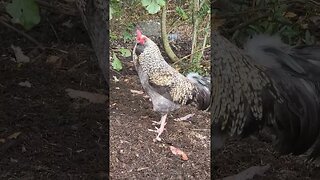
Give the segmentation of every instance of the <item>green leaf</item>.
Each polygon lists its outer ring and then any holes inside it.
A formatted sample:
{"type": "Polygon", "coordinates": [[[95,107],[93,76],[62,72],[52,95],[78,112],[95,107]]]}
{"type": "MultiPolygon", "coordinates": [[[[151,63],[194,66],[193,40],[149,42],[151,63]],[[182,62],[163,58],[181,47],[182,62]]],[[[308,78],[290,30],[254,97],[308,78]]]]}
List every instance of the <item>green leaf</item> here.
{"type": "Polygon", "coordinates": [[[176,7],[176,11],[179,16],[184,20],[187,20],[188,18],[188,17],[185,11],[180,7],[176,7]]]}
{"type": "Polygon", "coordinates": [[[10,14],[12,18],[12,22],[21,24],[26,30],[29,30],[40,22],[39,8],[35,0],[12,0],[12,3],[9,3],[6,7],[6,11],[10,14]]]}
{"type": "Polygon", "coordinates": [[[127,42],[132,40],[133,39],[133,35],[127,31],[126,30],[123,34],[123,38],[124,42],[127,42]]]}
{"type": "Polygon", "coordinates": [[[160,11],[160,6],[157,4],[155,3],[151,3],[153,4],[149,4],[146,8],[146,10],[149,12],[147,13],[154,14],[155,14],[160,11]]]}
{"type": "Polygon", "coordinates": [[[141,0],[142,5],[145,7],[148,12],[148,13],[153,14],[155,14],[160,11],[161,6],[164,6],[165,5],[165,1],[163,0],[141,0]]]}
{"type": "Polygon", "coordinates": [[[110,31],[110,36],[109,34],[110,40],[117,40],[118,38],[118,37],[115,33],[111,32],[110,31]]]}
{"type": "Polygon", "coordinates": [[[150,0],[141,0],[142,5],[144,6],[148,6],[150,4],[150,0]]]}
{"type": "Polygon", "coordinates": [[[115,53],[113,53],[113,60],[112,64],[111,64],[113,69],[117,71],[118,71],[122,70],[123,66],[122,68],[122,63],[121,62],[117,57],[115,53]]]}
{"type": "Polygon", "coordinates": [[[131,51],[130,50],[125,48],[121,48],[120,51],[122,56],[125,57],[130,57],[131,55],[131,51]]]}
{"type": "Polygon", "coordinates": [[[157,4],[161,6],[161,7],[166,5],[164,4],[166,3],[165,0],[157,0],[157,2],[156,0],[157,4]]]}

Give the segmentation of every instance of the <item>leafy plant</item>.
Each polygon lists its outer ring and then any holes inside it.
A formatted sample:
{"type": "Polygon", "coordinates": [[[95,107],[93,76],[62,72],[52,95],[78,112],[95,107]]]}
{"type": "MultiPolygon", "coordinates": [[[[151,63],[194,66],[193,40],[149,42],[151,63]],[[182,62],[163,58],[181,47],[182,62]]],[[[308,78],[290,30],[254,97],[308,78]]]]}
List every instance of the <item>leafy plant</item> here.
{"type": "Polygon", "coordinates": [[[13,18],[11,19],[13,23],[17,23],[22,25],[26,30],[29,30],[40,22],[39,8],[37,2],[36,4],[35,0],[12,0],[12,2],[8,4],[7,3],[6,10],[11,16],[13,18]]]}
{"type": "Polygon", "coordinates": [[[186,20],[190,18],[189,17],[185,11],[180,7],[176,7],[176,11],[179,16],[182,20],[186,20]]]}
{"type": "Polygon", "coordinates": [[[142,5],[143,5],[148,12],[148,13],[153,14],[155,14],[159,12],[162,6],[164,6],[166,2],[164,1],[166,0],[141,0],[142,5]]]}
{"type": "Polygon", "coordinates": [[[117,71],[121,71],[123,68],[122,63],[118,57],[117,56],[117,52],[120,53],[121,56],[127,58],[125,57],[130,57],[131,55],[131,51],[128,49],[122,47],[119,49],[115,50],[112,54],[112,58],[113,60],[111,64],[113,69],[117,71]]]}
{"type": "Polygon", "coordinates": [[[113,69],[117,71],[121,71],[123,67],[121,62],[117,56],[116,57],[116,53],[113,52],[112,60],[113,58],[113,60],[111,64],[113,69]]]}

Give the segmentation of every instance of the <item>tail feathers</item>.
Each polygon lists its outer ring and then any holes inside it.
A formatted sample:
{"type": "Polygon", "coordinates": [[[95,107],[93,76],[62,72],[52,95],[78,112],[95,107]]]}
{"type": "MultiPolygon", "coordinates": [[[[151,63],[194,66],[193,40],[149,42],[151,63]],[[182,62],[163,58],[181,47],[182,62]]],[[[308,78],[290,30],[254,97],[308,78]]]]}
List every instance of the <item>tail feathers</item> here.
{"type": "Polygon", "coordinates": [[[320,80],[320,70],[319,72],[320,64],[320,46],[318,45],[300,46],[292,47],[282,42],[279,36],[261,35],[255,35],[252,39],[248,40],[244,47],[251,59],[259,64],[264,66],[270,69],[277,70],[284,70],[289,73],[298,76],[315,80],[320,80]]]}
{"type": "Polygon", "coordinates": [[[192,72],[188,74],[187,77],[194,85],[196,85],[198,91],[195,96],[196,101],[198,105],[198,109],[205,110],[206,110],[209,108],[210,104],[210,96],[211,82],[211,78],[209,77],[204,77],[200,75],[197,73],[192,72]]]}

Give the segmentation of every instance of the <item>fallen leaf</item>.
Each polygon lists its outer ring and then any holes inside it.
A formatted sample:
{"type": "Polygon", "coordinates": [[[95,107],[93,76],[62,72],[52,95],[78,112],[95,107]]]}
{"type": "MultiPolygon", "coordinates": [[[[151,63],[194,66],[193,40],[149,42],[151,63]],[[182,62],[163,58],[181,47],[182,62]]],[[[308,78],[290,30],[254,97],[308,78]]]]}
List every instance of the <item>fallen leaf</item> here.
{"type": "Polygon", "coordinates": [[[113,76],[114,80],[114,82],[119,82],[119,79],[115,76],[113,76]]]}
{"type": "Polygon", "coordinates": [[[30,58],[24,54],[20,47],[17,47],[13,45],[11,45],[11,47],[13,50],[15,55],[15,59],[17,63],[26,63],[30,62],[30,58]]]}
{"type": "Polygon", "coordinates": [[[107,96],[102,94],[88,92],[86,91],[81,91],[68,88],[68,89],[65,90],[71,98],[78,99],[76,98],[81,98],[86,99],[90,102],[93,103],[97,103],[102,104],[106,102],[107,98],[107,96]]]}
{"type": "Polygon", "coordinates": [[[72,28],[73,26],[73,25],[70,19],[69,20],[63,23],[62,22],[62,26],[64,26],[68,28],[72,28]]]}
{"type": "Polygon", "coordinates": [[[130,90],[131,93],[135,94],[139,94],[140,95],[145,93],[142,91],[134,90],[130,90]]]}
{"type": "Polygon", "coordinates": [[[286,12],[285,15],[285,17],[290,18],[296,17],[298,15],[292,12],[286,12]]]}
{"type": "Polygon", "coordinates": [[[171,152],[175,155],[180,155],[182,160],[186,161],[187,159],[188,161],[188,157],[185,152],[184,152],[178,148],[174,147],[175,146],[170,146],[170,148],[171,152]]]}
{"type": "Polygon", "coordinates": [[[50,64],[54,64],[57,63],[57,62],[60,57],[52,55],[50,55],[49,57],[48,55],[46,62],[50,64]]]}
{"type": "Polygon", "coordinates": [[[6,138],[8,139],[17,139],[17,137],[22,133],[20,132],[16,132],[11,135],[6,138]]]}
{"type": "Polygon", "coordinates": [[[10,162],[15,163],[19,162],[18,161],[17,159],[11,158],[10,157],[10,162]]]}
{"type": "Polygon", "coordinates": [[[4,138],[0,138],[0,143],[5,143],[6,140],[4,138]]]}
{"type": "Polygon", "coordinates": [[[32,86],[30,82],[28,81],[24,81],[26,82],[20,82],[18,85],[25,87],[31,88],[30,87],[32,86]]]}
{"type": "Polygon", "coordinates": [[[27,151],[25,146],[23,145],[22,144],[21,150],[22,152],[26,152],[27,151]]]}

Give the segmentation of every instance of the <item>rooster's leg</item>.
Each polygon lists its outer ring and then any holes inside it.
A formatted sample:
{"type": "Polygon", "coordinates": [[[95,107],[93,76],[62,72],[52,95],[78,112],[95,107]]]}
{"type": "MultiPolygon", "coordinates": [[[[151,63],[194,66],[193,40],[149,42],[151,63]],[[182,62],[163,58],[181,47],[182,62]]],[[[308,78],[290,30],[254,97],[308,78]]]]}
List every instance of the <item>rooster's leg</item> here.
{"type": "Polygon", "coordinates": [[[157,132],[158,134],[156,138],[155,139],[155,140],[160,141],[161,141],[160,135],[161,135],[165,128],[164,128],[166,124],[166,122],[167,114],[163,115],[162,116],[160,122],[157,122],[160,124],[160,128],[157,128],[156,126],[156,130],[147,129],[150,131],[157,132]]]}
{"type": "Polygon", "coordinates": [[[183,117],[173,119],[175,120],[173,121],[183,121],[187,120],[195,115],[194,112],[193,114],[189,114],[183,117]]]}

